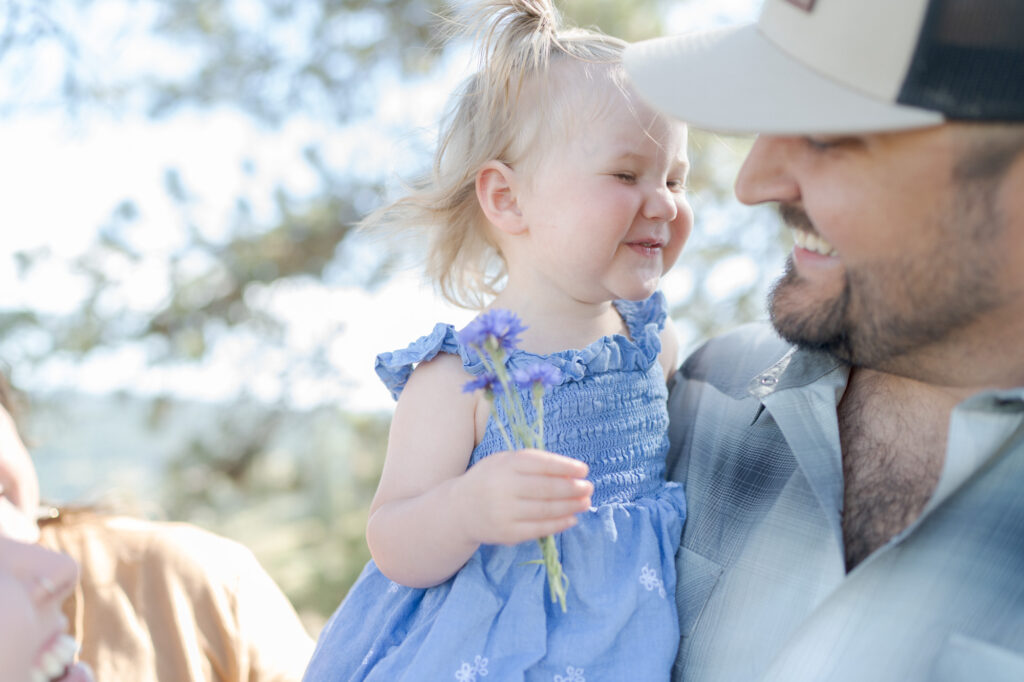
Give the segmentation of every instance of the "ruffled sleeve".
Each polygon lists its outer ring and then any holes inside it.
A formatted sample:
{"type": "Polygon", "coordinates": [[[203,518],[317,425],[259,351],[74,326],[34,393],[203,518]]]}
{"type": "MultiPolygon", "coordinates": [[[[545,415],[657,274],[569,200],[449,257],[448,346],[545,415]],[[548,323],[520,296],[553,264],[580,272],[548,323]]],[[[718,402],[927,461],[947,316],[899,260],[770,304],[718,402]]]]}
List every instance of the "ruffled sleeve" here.
{"type": "Polygon", "coordinates": [[[421,337],[404,349],[379,354],[376,359],[375,370],[396,401],[403,389],[416,365],[432,359],[442,352],[459,355],[466,370],[471,374],[478,374],[482,369],[482,363],[477,355],[468,351],[458,343],[454,327],[450,324],[438,323],[430,334],[421,337]]]}

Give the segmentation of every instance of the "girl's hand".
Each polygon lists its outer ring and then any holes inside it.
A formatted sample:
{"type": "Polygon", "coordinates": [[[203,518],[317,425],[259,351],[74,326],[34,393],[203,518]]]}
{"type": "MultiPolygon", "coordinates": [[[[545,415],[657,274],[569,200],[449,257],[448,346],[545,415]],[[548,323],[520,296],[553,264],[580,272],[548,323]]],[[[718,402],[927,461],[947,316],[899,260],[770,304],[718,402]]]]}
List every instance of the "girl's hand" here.
{"type": "Polygon", "coordinates": [[[462,524],[468,539],[475,543],[512,545],[561,532],[577,523],[576,514],[589,509],[594,485],[585,479],[589,469],[586,464],[574,459],[544,451],[529,449],[496,453],[481,460],[461,476],[453,492],[460,497],[462,524]]]}

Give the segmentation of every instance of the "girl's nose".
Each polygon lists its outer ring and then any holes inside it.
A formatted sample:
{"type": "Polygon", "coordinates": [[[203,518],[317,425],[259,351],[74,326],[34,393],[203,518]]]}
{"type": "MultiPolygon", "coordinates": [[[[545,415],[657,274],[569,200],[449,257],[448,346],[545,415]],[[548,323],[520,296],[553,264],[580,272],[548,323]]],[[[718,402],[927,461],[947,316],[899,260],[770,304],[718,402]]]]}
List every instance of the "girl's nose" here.
{"type": "Polygon", "coordinates": [[[768,136],[760,136],[754,142],[737,176],[735,184],[735,194],[742,203],[752,205],[767,202],[779,202],[794,201],[800,198],[799,186],[790,171],[790,163],[794,144],[798,143],[797,138],[768,136]]]}
{"type": "Polygon", "coordinates": [[[662,222],[670,222],[675,220],[679,209],[677,203],[676,197],[667,187],[662,186],[649,193],[644,203],[643,212],[644,217],[651,221],[662,222]]]}

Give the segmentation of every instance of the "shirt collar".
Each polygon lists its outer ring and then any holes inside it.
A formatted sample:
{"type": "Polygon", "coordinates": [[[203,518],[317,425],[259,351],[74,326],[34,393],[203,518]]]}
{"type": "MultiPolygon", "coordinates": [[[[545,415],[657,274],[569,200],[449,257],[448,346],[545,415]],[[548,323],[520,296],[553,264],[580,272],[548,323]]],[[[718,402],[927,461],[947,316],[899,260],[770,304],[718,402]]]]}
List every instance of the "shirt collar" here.
{"type": "MultiPolygon", "coordinates": [[[[917,522],[926,517],[990,459],[1018,446],[1024,424],[1024,386],[1015,388],[982,391],[966,399],[955,407],[951,416],[945,463],[936,489],[917,522]]],[[[836,428],[834,411],[842,397],[849,379],[850,367],[828,354],[794,347],[776,362],[754,377],[748,385],[748,393],[762,402],[754,421],[759,419],[765,410],[765,400],[772,402],[771,396],[788,389],[796,389],[814,404],[830,406],[829,424],[823,425],[826,434],[836,428]]],[[[842,490],[832,490],[829,482],[837,473],[825,471],[812,485],[825,505],[830,500],[835,503],[842,490]]],[[[806,452],[802,458],[800,443],[790,442],[794,453],[804,469],[809,471],[811,462],[820,463],[819,455],[824,450],[833,450],[839,462],[838,433],[831,448],[820,448],[813,458],[806,452]]],[[[807,429],[799,434],[801,440],[808,437],[807,429]]],[[[903,532],[910,532],[916,523],[903,532]]]]}
{"type": "MultiPolygon", "coordinates": [[[[849,377],[850,367],[827,353],[793,347],[776,362],[755,376],[748,384],[747,393],[760,400],[777,391],[807,386],[815,383],[831,373],[836,372],[835,379],[839,385],[841,396],[849,377]]],[[[1015,413],[1024,411],[1024,386],[1014,388],[983,391],[966,399],[957,408],[972,411],[1015,413]]]]}
{"type": "Polygon", "coordinates": [[[824,377],[839,370],[836,374],[836,380],[840,383],[839,394],[844,390],[849,376],[849,367],[827,353],[801,349],[794,347],[775,363],[754,377],[748,385],[747,390],[750,395],[760,400],[777,391],[814,384],[824,377]]]}

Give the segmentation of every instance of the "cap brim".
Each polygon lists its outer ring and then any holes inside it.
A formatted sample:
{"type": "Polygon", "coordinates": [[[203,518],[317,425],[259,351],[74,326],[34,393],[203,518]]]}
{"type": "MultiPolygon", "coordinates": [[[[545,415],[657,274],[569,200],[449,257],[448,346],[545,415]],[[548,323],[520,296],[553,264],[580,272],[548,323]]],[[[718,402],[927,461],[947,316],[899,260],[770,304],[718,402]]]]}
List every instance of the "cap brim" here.
{"type": "Polygon", "coordinates": [[[777,48],[760,34],[755,23],[726,29],[644,41],[630,46],[624,56],[625,67],[639,94],[655,107],[696,127],[726,133],[740,134],[759,133],[788,135],[857,133],[918,128],[940,124],[945,119],[936,112],[880,101],[844,87],[805,66],[777,48]]]}

